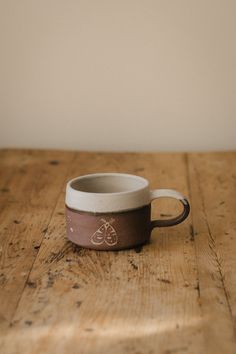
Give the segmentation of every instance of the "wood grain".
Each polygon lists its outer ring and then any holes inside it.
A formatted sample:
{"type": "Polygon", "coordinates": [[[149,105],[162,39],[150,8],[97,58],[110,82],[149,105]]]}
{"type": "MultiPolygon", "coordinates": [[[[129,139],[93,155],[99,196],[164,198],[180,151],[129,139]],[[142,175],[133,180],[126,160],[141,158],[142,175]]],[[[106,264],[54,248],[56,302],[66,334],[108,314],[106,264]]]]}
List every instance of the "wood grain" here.
{"type": "Polygon", "coordinates": [[[0,318],[0,326],[1,328],[10,323],[24,287],[27,281],[29,273],[39,249],[40,245],[45,233],[58,197],[65,181],[65,175],[73,154],[61,152],[33,151],[16,151],[15,155],[12,151],[4,151],[4,159],[1,165],[1,171],[7,175],[6,182],[2,184],[1,189],[5,199],[0,216],[1,230],[0,230],[1,268],[1,284],[0,301],[1,305],[0,318]]]}
{"type": "MultiPolygon", "coordinates": [[[[18,193],[18,204],[8,203],[0,215],[2,231],[7,226],[7,233],[1,235],[3,273],[7,275],[0,297],[2,318],[1,352],[8,354],[17,353],[80,353],[84,354],[111,353],[149,354],[196,353],[236,353],[235,328],[236,295],[235,264],[235,191],[236,172],[235,167],[236,153],[193,154],[123,153],[104,153],[82,152],[74,153],[31,151],[26,164],[27,175],[19,181],[18,190],[15,185],[17,177],[12,179],[11,171],[19,171],[13,167],[1,181],[8,183],[13,191],[18,193]],[[139,249],[116,252],[99,252],[82,249],[67,241],[65,233],[64,208],[64,187],[67,179],[84,173],[103,172],[124,172],[136,174],[149,179],[152,188],[174,188],[186,194],[190,199],[192,207],[191,217],[183,223],[173,228],[153,230],[151,243],[139,249]],[[9,238],[28,246],[26,251],[16,247],[14,254],[9,252],[9,238]],[[11,223],[14,214],[15,220],[25,220],[22,229],[17,228],[20,224],[11,223]],[[30,196],[24,193],[34,180],[30,196]],[[61,164],[51,165],[47,162],[60,159],[61,164]],[[31,252],[36,238],[38,252],[31,252]],[[23,255],[12,258],[17,252],[23,255]],[[45,177],[37,180],[37,174],[45,177]],[[26,276],[19,276],[24,271],[26,276]]],[[[178,213],[181,207],[175,201],[161,200],[153,203],[153,217],[165,218],[178,213]]],[[[7,152],[16,164],[30,152],[7,152]]],[[[4,167],[9,158],[4,158],[4,167]]]]}

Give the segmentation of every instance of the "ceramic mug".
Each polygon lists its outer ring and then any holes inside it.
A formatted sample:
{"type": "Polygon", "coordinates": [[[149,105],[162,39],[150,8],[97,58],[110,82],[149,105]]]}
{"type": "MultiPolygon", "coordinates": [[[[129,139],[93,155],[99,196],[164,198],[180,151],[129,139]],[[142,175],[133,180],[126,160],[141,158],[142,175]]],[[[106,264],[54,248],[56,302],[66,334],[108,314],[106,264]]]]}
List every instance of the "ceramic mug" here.
{"type": "Polygon", "coordinates": [[[82,247],[100,250],[119,250],[138,246],[147,242],[150,238],[152,229],[156,227],[164,227],[177,225],[186,219],[190,211],[190,207],[187,199],[177,191],[169,189],[164,189],[150,190],[148,180],[135,175],[116,173],[98,173],[78,177],[69,181],[66,190],[66,215],[67,233],[69,240],[82,247]],[[176,217],[166,220],[151,220],[151,202],[156,199],[165,197],[179,200],[183,206],[183,210],[181,214],[176,217]]]}

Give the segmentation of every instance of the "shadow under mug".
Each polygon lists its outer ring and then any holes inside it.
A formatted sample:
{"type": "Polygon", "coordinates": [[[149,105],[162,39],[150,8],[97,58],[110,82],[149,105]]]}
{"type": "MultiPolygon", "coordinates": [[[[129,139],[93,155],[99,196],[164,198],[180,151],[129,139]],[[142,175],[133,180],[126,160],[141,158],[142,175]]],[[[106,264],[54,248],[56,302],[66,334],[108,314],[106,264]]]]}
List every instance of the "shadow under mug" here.
{"type": "Polygon", "coordinates": [[[78,177],[69,181],[66,188],[66,215],[67,235],[70,240],[80,246],[98,250],[119,250],[138,246],[149,241],[152,229],[156,227],[164,227],[177,225],[186,219],[190,211],[190,207],[187,199],[177,191],[169,189],[164,189],[150,190],[148,180],[135,175],[116,173],[98,173],[78,177]],[[179,200],[182,204],[183,210],[181,214],[173,218],[165,220],[151,220],[151,202],[156,199],[165,197],[179,200]]]}

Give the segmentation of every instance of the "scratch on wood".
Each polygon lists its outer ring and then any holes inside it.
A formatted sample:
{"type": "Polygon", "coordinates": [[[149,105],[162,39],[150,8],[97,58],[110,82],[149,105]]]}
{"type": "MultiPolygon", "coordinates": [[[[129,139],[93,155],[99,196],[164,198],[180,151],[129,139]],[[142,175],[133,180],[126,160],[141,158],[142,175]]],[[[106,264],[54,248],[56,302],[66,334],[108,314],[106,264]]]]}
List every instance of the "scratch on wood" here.
{"type": "Polygon", "coordinates": [[[193,225],[191,224],[189,225],[190,233],[190,241],[194,241],[195,237],[193,225]]]}
{"type": "Polygon", "coordinates": [[[31,288],[36,288],[37,286],[35,282],[31,281],[27,281],[26,283],[28,287],[29,286],[31,288]]]}
{"type": "Polygon", "coordinates": [[[70,251],[72,247],[71,244],[67,243],[57,252],[53,252],[52,250],[51,254],[46,262],[49,263],[57,262],[61,260],[61,259],[65,257],[66,254],[70,251]]]}
{"type": "Polygon", "coordinates": [[[53,165],[59,165],[60,162],[57,160],[52,160],[48,162],[50,163],[48,164],[53,165]]]}
{"type": "Polygon", "coordinates": [[[164,283],[171,284],[171,281],[169,279],[161,278],[157,278],[157,280],[164,283]]]}
{"type": "Polygon", "coordinates": [[[134,270],[138,270],[138,266],[135,264],[133,260],[129,260],[129,262],[133,268],[134,270]]]}
{"type": "Polygon", "coordinates": [[[79,289],[80,287],[81,286],[77,283],[73,285],[72,288],[75,289],[79,289]]]}
{"type": "Polygon", "coordinates": [[[57,262],[63,258],[64,257],[64,253],[61,251],[57,252],[51,252],[51,253],[47,261],[45,262],[49,263],[53,263],[54,261],[57,262]]]}
{"type": "Polygon", "coordinates": [[[201,295],[200,292],[199,280],[197,280],[197,285],[195,286],[195,290],[197,290],[198,296],[199,299],[201,295]]]}

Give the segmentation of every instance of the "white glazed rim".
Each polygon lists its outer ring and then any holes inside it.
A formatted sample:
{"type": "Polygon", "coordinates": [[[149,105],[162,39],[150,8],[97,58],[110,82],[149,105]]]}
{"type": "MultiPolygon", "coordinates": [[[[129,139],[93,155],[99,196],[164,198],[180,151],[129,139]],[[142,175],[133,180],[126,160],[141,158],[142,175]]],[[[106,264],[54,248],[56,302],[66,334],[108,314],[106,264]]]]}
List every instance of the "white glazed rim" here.
{"type": "Polygon", "coordinates": [[[149,186],[149,181],[144,178],[136,175],[121,173],[96,173],[92,174],[89,174],[80,176],[73,179],[68,182],[68,185],[71,190],[76,193],[81,193],[91,195],[91,194],[102,195],[110,195],[127,194],[140,190],[149,186]],[[85,179],[90,179],[98,177],[104,177],[109,176],[126,177],[127,179],[127,177],[134,180],[138,180],[142,182],[143,182],[143,186],[139,187],[140,188],[131,189],[127,191],[117,192],[107,192],[103,193],[97,192],[89,192],[76,189],[72,187],[72,185],[75,181],[79,181],[85,179]]]}
{"type": "Polygon", "coordinates": [[[136,175],[121,173],[96,173],[94,174],[89,174],[77,177],[71,180],[67,183],[66,192],[66,204],[69,208],[74,209],[80,211],[86,211],[95,213],[104,212],[114,212],[133,209],[141,207],[150,203],[149,182],[144,178],[136,175]],[[133,189],[117,192],[92,192],[79,190],[72,187],[72,184],[76,181],[91,178],[102,177],[113,176],[123,178],[123,177],[132,179],[132,180],[141,182],[141,185],[133,189]]]}

